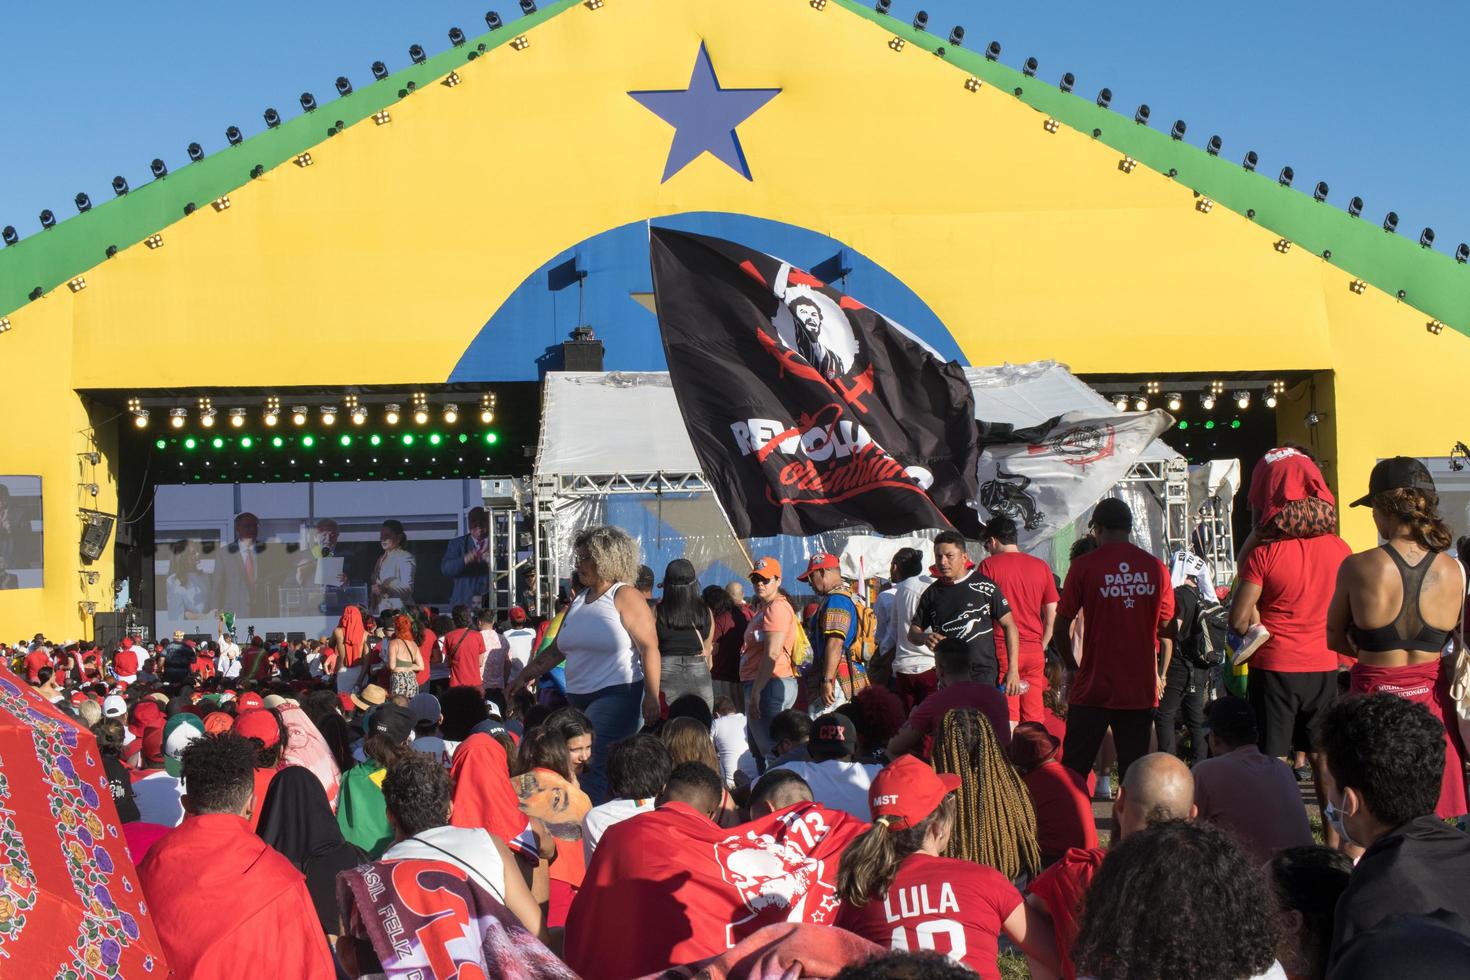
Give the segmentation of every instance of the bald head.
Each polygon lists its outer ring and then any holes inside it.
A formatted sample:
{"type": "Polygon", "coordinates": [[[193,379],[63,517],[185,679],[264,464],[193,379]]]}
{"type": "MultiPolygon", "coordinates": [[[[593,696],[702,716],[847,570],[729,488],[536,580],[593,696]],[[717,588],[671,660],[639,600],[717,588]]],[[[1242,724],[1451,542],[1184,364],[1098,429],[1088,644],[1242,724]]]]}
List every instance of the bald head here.
{"type": "Polygon", "coordinates": [[[1157,821],[1176,819],[1192,820],[1196,814],[1193,778],[1187,766],[1174,755],[1160,752],[1143,756],[1129,766],[1115,806],[1114,813],[1120,835],[1124,837],[1157,821]]]}

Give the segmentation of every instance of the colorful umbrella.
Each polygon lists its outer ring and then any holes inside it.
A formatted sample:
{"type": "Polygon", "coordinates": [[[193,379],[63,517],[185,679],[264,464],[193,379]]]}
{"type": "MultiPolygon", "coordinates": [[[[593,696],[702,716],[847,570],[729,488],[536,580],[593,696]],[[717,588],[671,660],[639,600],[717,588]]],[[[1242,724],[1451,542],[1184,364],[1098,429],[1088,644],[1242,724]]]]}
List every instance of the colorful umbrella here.
{"type": "Polygon", "coordinates": [[[52,980],[162,976],[169,972],[125,841],[94,737],[77,722],[67,718],[8,670],[0,666],[0,976],[52,980]]]}

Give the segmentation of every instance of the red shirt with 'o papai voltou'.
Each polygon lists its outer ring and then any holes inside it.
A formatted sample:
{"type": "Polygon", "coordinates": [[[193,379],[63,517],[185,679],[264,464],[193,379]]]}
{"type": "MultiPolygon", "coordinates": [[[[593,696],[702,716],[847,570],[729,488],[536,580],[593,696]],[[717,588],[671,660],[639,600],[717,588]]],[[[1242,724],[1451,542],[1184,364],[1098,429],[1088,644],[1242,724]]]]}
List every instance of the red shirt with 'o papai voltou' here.
{"type": "Polygon", "coordinates": [[[882,895],[873,895],[864,906],[841,905],[835,924],[875,943],[897,950],[937,952],[965,965],[987,980],[999,980],[1001,975],[997,964],[998,938],[1005,920],[1019,907],[1023,899],[1015,887],[995,869],[960,860],[917,853],[903,860],[892,883],[882,895]]]}
{"type": "Polygon", "coordinates": [[[1174,616],[1174,602],[1169,572],[1160,560],[1128,542],[1108,543],[1072,562],[1065,581],[1058,610],[1059,617],[1073,618],[1081,611],[1084,625],[1080,665],[1068,696],[1070,704],[1117,709],[1141,709],[1157,707],[1158,629],[1174,616]]]}

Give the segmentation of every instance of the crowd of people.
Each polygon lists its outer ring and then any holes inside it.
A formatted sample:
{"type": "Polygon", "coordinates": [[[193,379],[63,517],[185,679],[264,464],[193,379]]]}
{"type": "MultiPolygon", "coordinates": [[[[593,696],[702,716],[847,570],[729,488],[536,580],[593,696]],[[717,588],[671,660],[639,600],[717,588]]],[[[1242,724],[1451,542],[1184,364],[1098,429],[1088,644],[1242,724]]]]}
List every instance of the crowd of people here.
{"type": "Polygon", "coordinates": [[[1470,962],[1470,863],[1462,719],[1470,719],[1470,666],[1460,634],[1467,589],[1428,471],[1411,459],[1384,460],[1355,506],[1370,506],[1383,546],[1355,556],[1337,534],[1337,505],[1309,452],[1286,445],[1255,465],[1249,494],[1254,522],[1233,584],[1216,589],[1208,564],[1185,552],[1161,559],[1132,543],[1134,514],[1116,498],[1099,501],[1060,581],[1047,563],[1020,550],[1016,523],[998,516],[975,542],[946,530],[928,553],[899,549],[883,584],[847,580],[837,556],[818,553],[790,583],[777,557],[757,556],[745,581],[702,587],[692,563],[675,559],[657,580],[628,533],[606,525],[577,532],[569,601],[544,620],[523,610],[347,609],[330,637],[281,645],[222,632],[216,643],[49,644],[43,636],[9,650],[13,666],[44,699],[94,732],[124,834],[169,965],[180,977],[242,977],[266,967],[282,976],[681,976],[1000,977],[999,957],[1023,960],[1034,978],[1460,977],[1470,962]]]}

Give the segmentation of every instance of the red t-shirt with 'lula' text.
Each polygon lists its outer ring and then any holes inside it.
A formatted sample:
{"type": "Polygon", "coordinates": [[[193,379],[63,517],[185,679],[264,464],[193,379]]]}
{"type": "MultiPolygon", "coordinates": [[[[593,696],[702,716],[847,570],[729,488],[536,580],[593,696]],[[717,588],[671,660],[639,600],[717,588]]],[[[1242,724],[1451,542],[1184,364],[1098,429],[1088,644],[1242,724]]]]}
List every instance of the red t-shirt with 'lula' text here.
{"type": "Polygon", "coordinates": [[[1339,536],[1329,534],[1305,539],[1283,539],[1260,545],[1250,552],[1239,573],[1241,580],[1258,585],[1262,590],[1257,605],[1262,624],[1272,635],[1251,658],[1251,669],[1281,672],[1324,672],[1336,670],[1337,658],[1326,642],[1326,618],[1341,563],[1352,550],[1339,536]]]}
{"type": "Polygon", "coordinates": [[[1068,700],[1070,704],[1118,709],[1141,709],[1157,707],[1158,628],[1174,616],[1174,601],[1169,572],[1160,560],[1128,542],[1115,542],[1104,545],[1072,562],[1064,584],[1057,615],[1070,619],[1082,611],[1084,618],[1083,649],[1068,700]]]}

